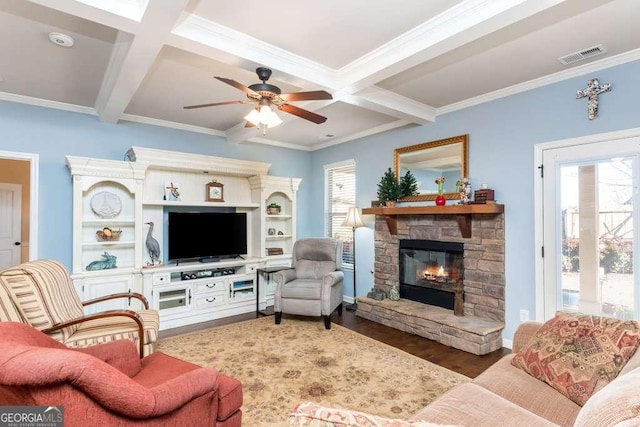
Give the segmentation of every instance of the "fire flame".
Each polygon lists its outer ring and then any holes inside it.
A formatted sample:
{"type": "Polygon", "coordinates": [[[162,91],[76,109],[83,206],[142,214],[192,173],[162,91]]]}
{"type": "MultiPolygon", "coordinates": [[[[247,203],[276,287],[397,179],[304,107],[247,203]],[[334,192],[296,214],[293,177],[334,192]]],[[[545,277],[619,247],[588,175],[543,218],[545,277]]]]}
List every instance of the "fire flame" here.
{"type": "Polygon", "coordinates": [[[444,270],[444,266],[439,266],[436,271],[436,269],[435,268],[431,269],[427,269],[423,271],[422,276],[424,278],[430,280],[437,278],[441,279],[446,278],[450,275],[444,270]]]}

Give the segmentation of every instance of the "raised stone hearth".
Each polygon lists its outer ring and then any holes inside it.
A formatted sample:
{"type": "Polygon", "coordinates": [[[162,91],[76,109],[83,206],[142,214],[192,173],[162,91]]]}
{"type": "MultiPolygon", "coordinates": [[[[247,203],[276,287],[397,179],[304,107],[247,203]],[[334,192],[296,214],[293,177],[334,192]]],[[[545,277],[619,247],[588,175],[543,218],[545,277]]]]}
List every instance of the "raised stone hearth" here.
{"type": "Polygon", "coordinates": [[[371,209],[376,216],[375,231],[375,264],[374,289],[388,293],[391,288],[399,285],[399,241],[405,239],[415,239],[448,242],[460,242],[464,244],[464,316],[455,316],[452,310],[407,300],[393,301],[387,300],[379,301],[368,298],[358,297],[357,315],[405,331],[413,333],[476,354],[485,354],[500,348],[502,344],[501,332],[504,327],[505,312],[504,307],[505,286],[504,263],[504,212],[475,213],[471,205],[465,221],[460,221],[460,213],[465,207],[458,205],[453,207],[450,215],[444,206],[439,211],[425,209],[425,214],[416,214],[415,208],[407,208],[406,215],[401,207],[393,210],[391,216],[384,214],[385,209],[371,209]]]}
{"type": "Polygon", "coordinates": [[[380,301],[365,297],[358,297],[358,304],[357,315],[364,318],[410,333],[416,334],[452,347],[478,355],[483,355],[501,348],[502,344],[501,332],[504,327],[502,322],[483,319],[473,316],[455,316],[452,310],[407,300],[392,301],[388,299],[380,301]]]}

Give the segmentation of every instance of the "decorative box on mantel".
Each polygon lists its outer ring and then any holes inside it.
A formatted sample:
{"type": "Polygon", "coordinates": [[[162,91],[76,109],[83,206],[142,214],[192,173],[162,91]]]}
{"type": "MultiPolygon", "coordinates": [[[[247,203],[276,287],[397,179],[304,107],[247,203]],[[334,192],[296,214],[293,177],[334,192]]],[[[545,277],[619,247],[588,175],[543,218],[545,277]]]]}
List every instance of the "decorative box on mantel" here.
{"type": "Polygon", "coordinates": [[[499,214],[504,212],[504,205],[500,204],[474,204],[472,205],[429,206],[418,206],[386,208],[363,208],[362,214],[384,215],[390,232],[393,236],[397,234],[397,215],[455,215],[463,238],[471,238],[471,221],[472,215],[485,214],[499,214]]]}

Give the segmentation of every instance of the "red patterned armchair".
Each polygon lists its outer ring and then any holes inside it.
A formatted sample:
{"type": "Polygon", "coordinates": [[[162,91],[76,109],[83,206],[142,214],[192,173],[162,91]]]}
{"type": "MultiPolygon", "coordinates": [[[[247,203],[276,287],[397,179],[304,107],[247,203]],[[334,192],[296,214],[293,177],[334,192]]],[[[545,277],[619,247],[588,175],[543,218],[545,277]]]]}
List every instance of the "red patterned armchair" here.
{"type": "Polygon", "coordinates": [[[212,368],[204,368],[157,352],[141,359],[133,342],[129,340],[118,340],[85,348],[71,349],[30,326],[14,322],[0,322],[0,405],[20,405],[63,406],[65,426],[213,426],[228,427],[241,425],[242,386],[238,380],[223,375],[212,368]]]}

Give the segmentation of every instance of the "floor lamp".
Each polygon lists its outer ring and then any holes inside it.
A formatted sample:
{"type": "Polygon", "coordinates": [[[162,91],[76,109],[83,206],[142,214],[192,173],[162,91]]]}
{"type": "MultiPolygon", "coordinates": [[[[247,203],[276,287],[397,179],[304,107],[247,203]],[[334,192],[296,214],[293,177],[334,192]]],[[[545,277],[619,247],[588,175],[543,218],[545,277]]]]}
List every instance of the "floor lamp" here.
{"type": "Polygon", "coordinates": [[[356,292],[357,287],[356,276],[356,243],[355,234],[356,228],[364,226],[358,208],[354,207],[349,207],[345,220],[342,222],[341,226],[347,226],[352,227],[353,239],[353,282],[354,292],[353,299],[354,297],[353,303],[348,305],[345,307],[347,310],[354,311],[357,309],[356,292]]]}

